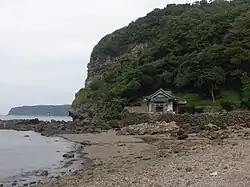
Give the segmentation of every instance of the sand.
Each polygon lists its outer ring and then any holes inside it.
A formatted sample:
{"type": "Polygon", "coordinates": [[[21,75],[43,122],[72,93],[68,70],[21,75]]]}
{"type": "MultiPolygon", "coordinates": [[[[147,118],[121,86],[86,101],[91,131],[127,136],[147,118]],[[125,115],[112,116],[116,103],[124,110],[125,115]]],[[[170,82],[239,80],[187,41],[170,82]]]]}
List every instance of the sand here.
{"type": "Polygon", "coordinates": [[[44,185],[41,187],[184,187],[188,186],[195,187],[250,187],[250,141],[246,138],[239,137],[222,140],[211,140],[194,136],[190,136],[187,140],[178,141],[162,136],[119,136],[113,131],[99,134],[90,134],[80,135],[72,134],[60,135],[74,142],[84,142],[90,144],[84,147],[84,151],[87,157],[93,160],[93,165],[84,171],[62,178],[51,184],[44,185]]]}

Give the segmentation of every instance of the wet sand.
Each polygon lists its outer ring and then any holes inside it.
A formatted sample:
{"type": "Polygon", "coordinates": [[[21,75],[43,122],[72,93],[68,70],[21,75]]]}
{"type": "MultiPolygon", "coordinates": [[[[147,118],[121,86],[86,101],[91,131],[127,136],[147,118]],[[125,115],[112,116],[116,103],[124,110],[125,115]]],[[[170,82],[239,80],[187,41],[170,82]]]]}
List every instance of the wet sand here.
{"type": "Polygon", "coordinates": [[[172,140],[162,136],[142,136],[138,137],[132,136],[121,136],[117,135],[112,130],[111,132],[99,134],[74,135],[70,134],[61,136],[72,141],[79,142],[85,145],[84,151],[94,164],[84,171],[75,173],[71,176],[65,177],[55,182],[42,186],[45,187],[128,187],[157,187],[164,186],[184,187],[188,186],[197,187],[244,187],[250,186],[250,140],[246,138],[231,138],[223,140],[215,140],[203,139],[195,136],[191,136],[186,140],[172,140]]]}

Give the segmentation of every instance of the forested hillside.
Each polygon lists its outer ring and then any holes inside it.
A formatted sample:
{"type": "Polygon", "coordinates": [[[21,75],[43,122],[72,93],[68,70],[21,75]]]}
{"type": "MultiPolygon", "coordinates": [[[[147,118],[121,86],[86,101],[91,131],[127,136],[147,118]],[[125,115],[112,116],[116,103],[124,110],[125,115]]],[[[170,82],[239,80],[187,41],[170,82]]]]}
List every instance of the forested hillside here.
{"type": "Polygon", "coordinates": [[[70,105],[37,105],[33,106],[23,106],[11,108],[11,109],[8,114],[9,115],[18,115],[35,116],[68,116],[69,113],[68,112],[70,105]]]}
{"type": "Polygon", "coordinates": [[[88,80],[90,80],[87,87],[80,90],[76,95],[73,105],[75,108],[79,107],[90,106],[95,109],[96,117],[107,120],[118,118],[125,105],[132,105],[137,103],[145,96],[150,94],[160,88],[172,90],[175,94],[188,100],[189,105],[218,105],[222,102],[231,102],[237,107],[246,108],[250,106],[250,0],[234,0],[230,1],[216,0],[210,3],[204,0],[192,4],[172,5],[168,5],[163,9],[155,9],[144,17],[139,19],[125,27],[106,36],[97,44],[92,53],[89,65],[88,80]]]}

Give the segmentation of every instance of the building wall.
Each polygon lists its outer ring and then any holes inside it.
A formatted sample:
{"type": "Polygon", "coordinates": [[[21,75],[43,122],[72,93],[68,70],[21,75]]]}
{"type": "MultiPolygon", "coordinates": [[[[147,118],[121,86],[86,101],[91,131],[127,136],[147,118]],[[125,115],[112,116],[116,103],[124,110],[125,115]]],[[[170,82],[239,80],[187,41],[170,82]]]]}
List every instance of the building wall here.
{"type": "MultiPolygon", "coordinates": [[[[163,113],[166,113],[170,111],[173,111],[173,102],[172,101],[168,103],[164,103],[160,105],[163,105],[163,113]]],[[[154,113],[156,112],[156,108],[158,104],[159,105],[160,104],[153,103],[149,103],[149,112],[154,113]]]]}
{"type": "MultiPolygon", "coordinates": [[[[130,113],[156,113],[156,109],[157,105],[160,105],[155,103],[154,103],[150,103],[147,105],[148,104],[144,104],[141,106],[137,106],[125,107],[126,110],[130,113]]],[[[168,103],[164,103],[160,104],[163,105],[163,113],[167,113],[168,112],[173,111],[173,103],[172,101],[168,103]]]]}
{"type": "Polygon", "coordinates": [[[173,111],[173,101],[171,101],[168,103],[167,110],[168,111],[173,111]]]}

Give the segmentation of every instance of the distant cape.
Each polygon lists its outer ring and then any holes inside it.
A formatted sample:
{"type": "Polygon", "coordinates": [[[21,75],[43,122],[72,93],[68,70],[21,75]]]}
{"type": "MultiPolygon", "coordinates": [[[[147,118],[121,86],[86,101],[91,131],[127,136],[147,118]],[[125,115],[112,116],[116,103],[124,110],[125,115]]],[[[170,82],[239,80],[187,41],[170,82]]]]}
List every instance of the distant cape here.
{"type": "Polygon", "coordinates": [[[68,112],[70,105],[35,105],[33,106],[23,106],[11,108],[11,109],[8,114],[9,115],[19,115],[36,116],[68,116],[68,112]]]}

